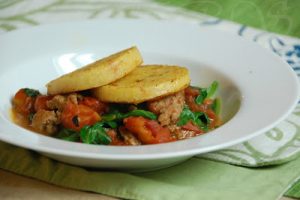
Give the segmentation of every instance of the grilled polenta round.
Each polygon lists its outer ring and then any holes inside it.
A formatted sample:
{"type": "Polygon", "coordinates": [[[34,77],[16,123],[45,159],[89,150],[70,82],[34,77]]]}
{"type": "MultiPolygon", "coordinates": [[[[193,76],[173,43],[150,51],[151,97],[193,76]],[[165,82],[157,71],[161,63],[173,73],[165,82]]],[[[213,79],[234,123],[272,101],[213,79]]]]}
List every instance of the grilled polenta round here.
{"type": "Polygon", "coordinates": [[[139,51],[136,47],[131,47],[102,59],[87,65],[81,68],[70,73],[64,75],[50,82],[46,85],[48,94],[51,95],[66,93],[84,90],[93,88],[108,84],[128,74],[143,62],[141,55],[139,51]]]}
{"type": "Polygon", "coordinates": [[[151,65],[144,65],[137,68],[130,73],[124,77],[110,84],[99,87],[92,90],[95,97],[96,97],[101,101],[107,102],[122,103],[132,103],[137,104],[146,101],[158,98],[159,97],[168,95],[179,91],[187,87],[190,83],[190,79],[188,70],[186,68],[177,66],[151,65]]]}

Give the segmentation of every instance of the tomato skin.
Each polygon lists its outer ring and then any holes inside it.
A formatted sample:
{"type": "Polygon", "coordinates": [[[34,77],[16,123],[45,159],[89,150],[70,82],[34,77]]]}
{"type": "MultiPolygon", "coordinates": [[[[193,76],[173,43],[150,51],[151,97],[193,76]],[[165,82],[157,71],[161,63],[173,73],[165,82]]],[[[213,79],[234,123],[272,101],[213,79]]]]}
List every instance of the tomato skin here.
{"type": "Polygon", "coordinates": [[[124,123],[125,127],[137,137],[142,143],[147,144],[153,144],[157,143],[154,136],[153,136],[151,131],[145,126],[146,120],[145,118],[141,117],[129,117],[124,119],[124,123]]]}
{"type": "Polygon", "coordinates": [[[172,138],[169,129],[163,127],[156,121],[147,119],[143,117],[128,117],[123,120],[125,127],[131,132],[144,144],[153,144],[169,142],[174,141],[174,138],[172,138]]]}
{"type": "Polygon", "coordinates": [[[199,127],[195,125],[190,121],[189,122],[182,126],[182,129],[190,131],[193,131],[197,134],[201,134],[205,132],[199,128],[199,127]]]}
{"type": "Polygon", "coordinates": [[[113,141],[109,144],[112,145],[119,145],[117,146],[123,145],[127,145],[123,142],[125,141],[120,140],[117,135],[117,132],[113,129],[111,129],[106,132],[107,134],[108,135],[109,135],[112,140],[113,141]]]}
{"type": "Polygon", "coordinates": [[[85,105],[91,108],[98,113],[101,114],[108,111],[108,105],[92,97],[84,97],[83,100],[80,101],[79,104],[85,105]]]}
{"type": "Polygon", "coordinates": [[[40,95],[38,96],[37,96],[34,104],[34,108],[35,112],[36,112],[41,109],[48,110],[47,101],[52,99],[52,96],[40,95]]]}
{"type": "Polygon", "coordinates": [[[199,89],[197,89],[192,87],[188,87],[183,91],[185,92],[185,96],[188,96],[195,97],[199,95],[199,89]]]}
{"type": "Polygon", "coordinates": [[[12,100],[13,105],[17,112],[18,112],[24,115],[28,115],[34,111],[34,107],[35,97],[31,97],[26,94],[24,88],[23,88],[19,90],[18,91],[15,95],[12,100]]]}
{"type": "Polygon", "coordinates": [[[147,120],[145,124],[146,127],[151,130],[152,134],[153,134],[157,141],[157,143],[162,143],[174,141],[176,140],[172,137],[169,129],[161,126],[157,121],[151,120],[147,120]]]}
{"type": "Polygon", "coordinates": [[[207,115],[210,120],[210,122],[209,127],[211,128],[215,128],[215,127],[220,125],[221,122],[219,118],[213,110],[209,109],[206,111],[206,113],[207,115]]]}
{"type": "Polygon", "coordinates": [[[61,120],[62,124],[65,128],[68,128],[76,131],[80,131],[81,128],[87,125],[92,125],[99,121],[100,121],[101,118],[99,114],[89,107],[85,105],[79,105],[75,104],[70,101],[68,101],[62,112],[61,116],[61,120]]]}

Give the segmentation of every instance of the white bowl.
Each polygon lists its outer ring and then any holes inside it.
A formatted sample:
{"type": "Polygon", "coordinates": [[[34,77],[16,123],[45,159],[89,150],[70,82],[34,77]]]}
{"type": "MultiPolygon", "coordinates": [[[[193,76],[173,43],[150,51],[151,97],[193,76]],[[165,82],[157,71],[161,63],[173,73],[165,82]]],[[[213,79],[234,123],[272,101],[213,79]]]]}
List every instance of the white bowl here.
{"type": "Polygon", "coordinates": [[[42,26],[34,28],[15,31],[0,36],[0,97],[0,139],[9,143],[37,151],[57,160],[77,165],[83,166],[124,170],[146,170],[165,167],[182,161],[195,155],[221,149],[247,140],[273,127],[287,116],[294,108],[299,97],[299,84],[296,76],[290,67],[277,56],[253,43],[232,35],[191,24],[138,20],[101,20],[42,26]],[[220,84],[219,95],[223,101],[222,111],[223,125],[215,130],[203,135],[189,139],[165,144],[121,147],[114,146],[92,145],[69,142],[41,135],[24,129],[14,124],[10,119],[11,97],[19,88],[28,87],[38,89],[45,93],[45,84],[58,76],[82,66],[95,60],[136,44],[141,51],[146,64],[172,64],[185,66],[189,69],[193,85],[205,87],[216,79],[220,84]]]}

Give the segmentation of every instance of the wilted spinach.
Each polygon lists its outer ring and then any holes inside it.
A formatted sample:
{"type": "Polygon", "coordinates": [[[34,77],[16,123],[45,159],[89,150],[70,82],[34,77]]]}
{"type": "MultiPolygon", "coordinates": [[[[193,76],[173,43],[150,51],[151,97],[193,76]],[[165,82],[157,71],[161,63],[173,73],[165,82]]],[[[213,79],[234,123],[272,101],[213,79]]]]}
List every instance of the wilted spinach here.
{"type": "Polygon", "coordinates": [[[210,122],[210,120],[207,115],[203,112],[192,112],[186,105],[183,109],[183,110],[180,115],[179,120],[177,123],[178,126],[182,126],[186,124],[190,121],[194,124],[196,125],[203,130],[206,131],[208,130],[208,126],[210,122]]]}
{"type": "Polygon", "coordinates": [[[217,81],[215,81],[207,88],[198,88],[199,90],[199,95],[195,98],[195,102],[198,104],[202,104],[203,103],[205,99],[212,98],[215,94],[218,88],[218,84],[219,85],[217,81]]]}

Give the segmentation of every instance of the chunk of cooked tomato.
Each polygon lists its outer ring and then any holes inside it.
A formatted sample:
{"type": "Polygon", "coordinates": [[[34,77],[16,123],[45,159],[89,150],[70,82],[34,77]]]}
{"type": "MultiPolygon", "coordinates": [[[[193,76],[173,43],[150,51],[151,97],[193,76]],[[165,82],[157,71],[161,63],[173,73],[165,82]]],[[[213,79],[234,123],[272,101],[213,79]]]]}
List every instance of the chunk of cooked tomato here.
{"type": "Polygon", "coordinates": [[[199,89],[191,87],[187,87],[184,91],[186,96],[190,96],[195,97],[199,95],[199,89]]]}
{"type": "Polygon", "coordinates": [[[68,101],[62,112],[61,117],[61,121],[64,127],[67,128],[77,131],[78,131],[84,126],[88,125],[92,125],[99,121],[100,121],[101,118],[99,114],[91,108],[87,106],[82,104],[78,105],[70,101],[68,101]]]}
{"type": "Polygon", "coordinates": [[[47,101],[52,99],[52,96],[40,95],[38,96],[37,96],[34,104],[34,108],[35,112],[36,112],[41,109],[48,110],[47,101]]]}
{"type": "Polygon", "coordinates": [[[28,115],[34,111],[34,107],[35,97],[30,96],[26,94],[25,89],[26,88],[23,88],[19,90],[18,91],[15,95],[12,100],[13,105],[17,112],[21,113],[23,115],[28,115]]]}
{"type": "Polygon", "coordinates": [[[212,109],[208,109],[206,112],[207,115],[210,120],[209,128],[214,128],[220,125],[221,123],[221,121],[219,117],[212,109]]]}
{"type": "Polygon", "coordinates": [[[108,111],[108,107],[109,108],[107,104],[102,102],[101,102],[95,98],[91,97],[85,97],[78,103],[84,105],[85,105],[91,108],[98,113],[101,114],[108,111]]]}
{"type": "Polygon", "coordinates": [[[117,134],[116,130],[112,129],[110,129],[106,132],[107,134],[108,135],[109,135],[112,141],[110,144],[111,145],[119,145],[117,146],[121,145],[125,145],[124,141],[119,138],[117,134]]]}
{"type": "Polygon", "coordinates": [[[195,125],[190,121],[188,122],[184,125],[183,124],[182,129],[190,131],[194,131],[196,134],[200,134],[205,132],[204,131],[200,129],[197,125],[195,125]]]}
{"type": "Polygon", "coordinates": [[[126,128],[127,129],[131,132],[144,144],[153,144],[169,142],[176,140],[171,136],[169,129],[163,127],[156,121],[147,119],[143,117],[139,116],[140,117],[129,117],[124,119],[123,121],[126,128]]]}

